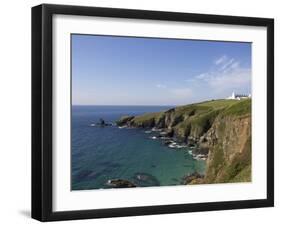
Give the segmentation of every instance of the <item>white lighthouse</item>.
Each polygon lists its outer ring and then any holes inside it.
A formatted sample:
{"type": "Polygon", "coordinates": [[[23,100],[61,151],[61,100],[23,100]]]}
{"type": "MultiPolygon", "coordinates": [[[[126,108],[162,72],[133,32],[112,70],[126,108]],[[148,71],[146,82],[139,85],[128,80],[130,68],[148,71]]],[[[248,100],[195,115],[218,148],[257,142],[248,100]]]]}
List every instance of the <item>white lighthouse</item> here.
{"type": "Polygon", "coordinates": [[[226,99],[241,100],[242,99],[251,98],[251,94],[245,95],[247,94],[235,94],[235,92],[233,91],[231,96],[227,97],[226,99]]]}

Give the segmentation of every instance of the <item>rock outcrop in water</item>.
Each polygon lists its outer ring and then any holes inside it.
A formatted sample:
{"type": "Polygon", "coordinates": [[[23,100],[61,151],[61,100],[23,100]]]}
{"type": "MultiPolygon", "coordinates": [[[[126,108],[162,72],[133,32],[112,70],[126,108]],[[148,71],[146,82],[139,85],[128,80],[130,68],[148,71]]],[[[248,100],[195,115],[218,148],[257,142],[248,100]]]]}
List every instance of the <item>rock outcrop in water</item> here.
{"type": "Polygon", "coordinates": [[[149,128],[160,129],[179,141],[187,144],[191,147],[195,147],[194,153],[208,155],[206,168],[206,172],[204,178],[197,178],[187,182],[192,184],[201,183],[247,182],[251,180],[251,99],[239,100],[220,100],[210,101],[173,108],[164,112],[150,113],[138,116],[125,116],[115,123],[119,126],[142,128],[149,128]]]}
{"type": "Polygon", "coordinates": [[[91,126],[97,126],[102,127],[111,126],[115,125],[113,123],[109,123],[105,122],[105,120],[101,118],[100,117],[99,122],[91,124],[91,126]]]}
{"type": "Polygon", "coordinates": [[[123,179],[111,179],[113,180],[108,180],[107,185],[114,188],[130,188],[135,187],[137,186],[133,183],[127,180],[123,179]]]}

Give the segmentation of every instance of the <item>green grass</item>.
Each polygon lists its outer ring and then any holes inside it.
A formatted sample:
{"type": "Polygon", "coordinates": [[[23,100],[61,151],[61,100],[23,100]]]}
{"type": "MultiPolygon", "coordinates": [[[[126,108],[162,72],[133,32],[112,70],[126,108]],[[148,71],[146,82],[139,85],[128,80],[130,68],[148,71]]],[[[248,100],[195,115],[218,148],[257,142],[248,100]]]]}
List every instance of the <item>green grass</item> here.
{"type": "Polygon", "coordinates": [[[246,99],[248,100],[243,100],[239,101],[235,100],[217,100],[202,102],[197,104],[193,104],[182,106],[177,107],[164,112],[149,113],[137,116],[133,119],[134,123],[139,124],[144,123],[148,121],[154,120],[156,121],[160,119],[166,114],[171,113],[175,119],[180,119],[177,124],[182,124],[178,126],[180,127],[191,123],[195,125],[202,126],[204,127],[207,124],[213,121],[216,116],[218,115],[219,111],[223,111],[224,115],[237,115],[237,114],[241,115],[245,113],[249,113],[250,111],[251,103],[250,99],[246,99]],[[188,121],[184,122],[186,118],[188,118],[188,121]]]}
{"type": "Polygon", "coordinates": [[[175,114],[181,114],[190,115],[199,114],[199,113],[207,111],[211,109],[213,109],[208,106],[201,106],[197,104],[193,104],[189,105],[181,106],[175,108],[175,114]]]}
{"type": "Polygon", "coordinates": [[[139,123],[154,119],[161,114],[159,113],[148,113],[138,116],[137,116],[132,120],[136,123],[139,123]]]}
{"type": "Polygon", "coordinates": [[[233,100],[215,100],[211,101],[207,101],[195,104],[186,105],[184,106],[180,106],[175,108],[175,115],[179,115],[190,116],[199,117],[205,114],[209,114],[211,116],[214,114],[210,112],[216,111],[215,115],[217,115],[218,111],[220,111],[229,108],[234,105],[240,102],[241,101],[233,100]]]}
{"type": "Polygon", "coordinates": [[[182,118],[179,122],[173,125],[175,129],[177,135],[183,138],[190,135],[196,137],[203,135],[212,125],[217,116],[242,115],[250,113],[251,103],[251,99],[245,100],[217,100],[202,102],[201,103],[188,105],[177,107],[173,110],[169,110],[174,114],[174,118],[182,118]]]}
{"type": "Polygon", "coordinates": [[[251,107],[251,99],[243,100],[217,100],[207,101],[195,104],[185,105],[170,109],[168,111],[162,112],[148,113],[134,117],[131,121],[132,125],[140,127],[151,127],[156,126],[163,127],[167,127],[167,122],[165,126],[165,123],[168,119],[168,125],[173,128],[176,134],[181,138],[185,138],[190,135],[194,137],[198,137],[204,134],[212,125],[217,116],[221,116],[219,117],[234,115],[242,115],[250,113],[251,107]]]}
{"type": "Polygon", "coordinates": [[[228,100],[223,99],[219,100],[215,100],[203,102],[197,104],[197,106],[210,107],[214,109],[218,109],[228,107],[232,105],[237,103],[239,101],[235,100],[228,100]]]}
{"type": "Polygon", "coordinates": [[[251,112],[251,99],[244,99],[246,100],[241,100],[238,102],[230,106],[224,110],[222,114],[225,116],[230,115],[235,116],[239,116],[252,113],[251,112]]]}
{"type": "Polygon", "coordinates": [[[146,127],[153,127],[157,121],[163,114],[162,112],[156,112],[154,113],[148,113],[138,116],[134,117],[131,121],[135,126],[146,127]]]}

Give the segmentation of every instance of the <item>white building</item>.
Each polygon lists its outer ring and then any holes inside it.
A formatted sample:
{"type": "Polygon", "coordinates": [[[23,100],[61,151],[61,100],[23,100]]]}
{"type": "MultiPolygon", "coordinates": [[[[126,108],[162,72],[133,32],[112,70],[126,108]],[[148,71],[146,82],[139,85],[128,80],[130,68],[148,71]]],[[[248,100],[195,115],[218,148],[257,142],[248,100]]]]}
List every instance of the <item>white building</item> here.
{"type": "Polygon", "coordinates": [[[251,94],[245,95],[247,94],[235,94],[235,92],[232,92],[232,95],[229,97],[225,99],[229,99],[238,100],[249,98],[251,98],[251,94]]]}

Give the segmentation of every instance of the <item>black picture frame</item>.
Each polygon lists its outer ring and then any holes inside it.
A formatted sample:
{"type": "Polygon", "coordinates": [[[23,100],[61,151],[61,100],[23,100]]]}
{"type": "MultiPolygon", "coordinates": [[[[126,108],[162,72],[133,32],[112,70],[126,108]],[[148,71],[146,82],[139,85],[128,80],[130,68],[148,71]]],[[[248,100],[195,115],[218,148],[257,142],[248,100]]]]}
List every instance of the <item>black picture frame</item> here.
{"type": "Polygon", "coordinates": [[[221,210],[250,208],[265,207],[270,207],[274,206],[274,19],[230,16],[182,13],[111,8],[90,7],[43,4],[32,8],[32,218],[42,221],[49,221],[114,217],[187,212],[221,210]],[[175,204],[155,206],[83,210],[79,210],[56,212],[52,210],[52,112],[52,47],[52,18],[54,14],[74,15],[137,19],[190,22],[203,23],[236,25],[259,26],[267,28],[267,199],[217,202],[186,204],[175,204]]]}

